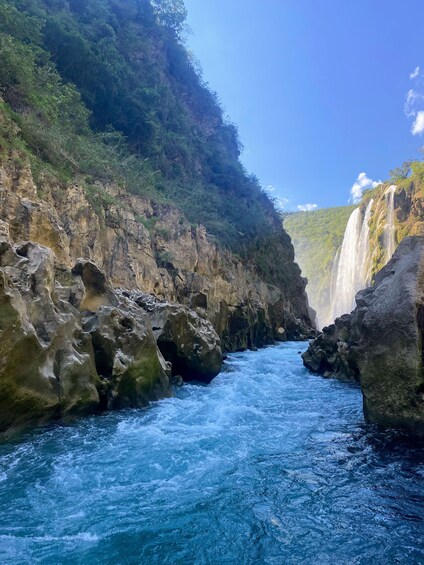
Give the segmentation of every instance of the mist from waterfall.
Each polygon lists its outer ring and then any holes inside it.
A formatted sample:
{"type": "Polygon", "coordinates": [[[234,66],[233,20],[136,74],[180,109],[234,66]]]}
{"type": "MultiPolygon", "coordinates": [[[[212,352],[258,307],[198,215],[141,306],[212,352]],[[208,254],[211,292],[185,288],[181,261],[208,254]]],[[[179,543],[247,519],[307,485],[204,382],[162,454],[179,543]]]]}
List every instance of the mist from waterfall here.
{"type": "Polygon", "coordinates": [[[366,287],[370,281],[370,256],[369,233],[369,222],[374,201],[370,200],[368,204],[363,217],[360,208],[356,208],[352,213],[348,221],[345,232],[336,269],[333,272],[331,299],[332,306],[331,311],[331,321],[343,314],[351,312],[355,306],[355,296],[358,291],[366,287]]]}

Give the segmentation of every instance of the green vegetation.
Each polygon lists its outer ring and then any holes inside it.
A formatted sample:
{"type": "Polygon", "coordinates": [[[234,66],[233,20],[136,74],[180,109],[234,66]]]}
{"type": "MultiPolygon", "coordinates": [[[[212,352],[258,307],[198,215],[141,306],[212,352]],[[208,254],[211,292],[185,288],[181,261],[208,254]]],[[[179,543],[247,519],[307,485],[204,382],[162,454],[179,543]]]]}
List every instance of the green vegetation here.
{"type": "MultiPolygon", "coordinates": [[[[278,213],[255,177],[246,173],[239,159],[241,146],[235,126],[225,119],[217,95],[209,90],[182,41],[186,11],[181,0],[3,0],[0,5],[0,158],[6,158],[13,150],[30,161],[34,174],[53,174],[63,182],[82,176],[87,187],[94,186],[96,181],[117,183],[131,193],[174,205],[181,209],[191,223],[204,225],[220,245],[255,263],[267,280],[278,284],[292,278],[292,267],[275,260],[263,250],[272,243],[282,249],[287,245],[278,213]]],[[[99,204],[107,205],[107,197],[103,195],[99,204]]]]}
{"type": "Polygon", "coordinates": [[[387,260],[387,256],[384,246],[384,229],[387,205],[385,194],[390,185],[397,185],[394,202],[395,208],[396,243],[400,243],[403,238],[412,235],[424,235],[424,161],[416,160],[410,160],[405,162],[399,167],[392,170],[388,181],[365,193],[361,201],[361,205],[365,205],[370,198],[374,198],[374,210],[370,222],[370,246],[372,250],[372,260],[371,271],[373,276],[384,266],[387,260]]]}
{"type": "Polygon", "coordinates": [[[411,172],[411,168],[413,161],[409,160],[410,161],[405,161],[401,166],[394,169],[390,171],[390,181],[393,183],[397,183],[402,180],[407,179],[411,172]]]}
{"type": "Polygon", "coordinates": [[[312,307],[323,314],[328,310],[330,299],[329,295],[333,263],[342,242],[344,233],[349,217],[355,206],[346,206],[323,209],[307,212],[297,212],[283,216],[283,224],[292,239],[295,250],[296,259],[302,270],[303,275],[307,277],[309,282],[306,290],[312,307]]]}

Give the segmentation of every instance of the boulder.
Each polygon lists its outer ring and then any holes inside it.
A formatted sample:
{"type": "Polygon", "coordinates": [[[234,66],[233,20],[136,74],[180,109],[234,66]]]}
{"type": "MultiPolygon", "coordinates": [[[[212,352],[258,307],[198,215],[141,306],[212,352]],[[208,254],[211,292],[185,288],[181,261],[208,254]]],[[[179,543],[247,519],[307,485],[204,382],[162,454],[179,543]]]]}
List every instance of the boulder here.
{"type": "Polygon", "coordinates": [[[99,388],[100,402],[100,409],[116,409],[129,407],[134,408],[146,406],[150,400],[157,400],[170,395],[168,368],[157,346],[148,317],[139,308],[135,311],[122,302],[118,307],[101,306],[95,313],[87,313],[83,320],[83,328],[91,336],[94,353],[95,365],[101,384],[99,388]]]}
{"type": "Polygon", "coordinates": [[[193,311],[179,304],[174,304],[160,301],[152,296],[136,291],[127,294],[133,301],[149,315],[155,337],[159,348],[166,360],[172,364],[172,376],[181,375],[186,381],[197,380],[205,382],[209,382],[220,372],[223,360],[220,340],[211,323],[193,311]]]}
{"type": "Polygon", "coordinates": [[[98,379],[93,360],[91,341],[82,330],[78,317],[78,313],[71,305],[60,300],[56,294],[54,270],[54,256],[50,249],[31,243],[15,247],[3,240],[0,246],[0,432],[12,426],[42,422],[71,415],[87,414],[96,409],[99,399],[97,389],[98,379]]]}

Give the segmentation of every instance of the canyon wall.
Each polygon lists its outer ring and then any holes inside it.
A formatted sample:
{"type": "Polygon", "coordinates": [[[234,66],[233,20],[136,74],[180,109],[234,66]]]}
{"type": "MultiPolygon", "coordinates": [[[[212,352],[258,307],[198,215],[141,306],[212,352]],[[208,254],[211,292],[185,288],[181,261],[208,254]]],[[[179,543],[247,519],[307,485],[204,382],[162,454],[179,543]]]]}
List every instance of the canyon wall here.
{"type": "MultiPolygon", "coordinates": [[[[96,194],[89,199],[83,186],[77,183],[71,186],[45,179],[35,184],[30,168],[12,156],[0,168],[0,218],[8,225],[12,241],[20,242],[29,240],[51,248],[59,262],[69,269],[79,257],[91,260],[107,275],[113,286],[141,290],[163,300],[182,304],[195,310],[211,322],[221,339],[225,351],[232,351],[269,344],[275,340],[303,338],[310,331],[311,323],[305,290],[305,280],[301,278],[299,268],[286,286],[279,287],[265,283],[255,271],[254,265],[246,265],[228,251],[220,249],[203,227],[191,225],[177,209],[169,205],[154,204],[148,199],[129,195],[115,185],[98,185],[96,194]]],[[[287,237],[285,252],[280,258],[289,273],[294,272],[293,249],[287,237]]]]}
{"type": "Polygon", "coordinates": [[[320,336],[310,343],[308,350],[302,355],[305,367],[324,376],[357,381],[362,385],[365,418],[368,422],[387,427],[402,427],[412,434],[424,435],[424,382],[423,361],[424,309],[424,236],[404,238],[385,267],[375,275],[373,285],[359,292],[356,297],[356,307],[351,314],[346,314],[336,319],[335,323],[325,328],[320,336]]]}

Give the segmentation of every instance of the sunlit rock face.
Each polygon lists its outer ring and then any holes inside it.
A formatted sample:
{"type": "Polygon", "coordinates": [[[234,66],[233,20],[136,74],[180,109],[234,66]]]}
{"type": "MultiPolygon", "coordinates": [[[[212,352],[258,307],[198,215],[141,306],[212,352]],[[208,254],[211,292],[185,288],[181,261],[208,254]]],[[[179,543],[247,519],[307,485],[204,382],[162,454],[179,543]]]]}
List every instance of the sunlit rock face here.
{"type": "Polygon", "coordinates": [[[424,237],[417,236],[404,239],[398,247],[389,263],[377,274],[373,285],[357,294],[355,311],[336,320],[335,324],[324,329],[323,334],[313,341],[303,356],[304,364],[313,371],[328,376],[360,380],[364,399],[364,413],[367,421],[385,426],[397,426],[406,428],[412,433],[422,435],[424,431],[424,383],[423,360],[424,310],[424,237]]]}
{"type": "Polygon", "coordinates": [[[59,264],[50,248],[31,242],[14,246],[4,236],[0,242],[0,336],[1,344],[0,381],[0,432],[12,427],[66,419],[111,408],[144,406],[150,401],[170,394],[168,368],[157,346],[148,317],[141,309],[118,297],[109,286],[104,275],[91,264],[83,265],[81,269],[67,270],[59,264]],[[96,287],[96,299],[88,304],[86,298],[88,292],[92,299],[96,287]],[[87,283],[87,271],[91,275],[87,283]]]}
{"type": "Polygon", "coordinates": [[[223,358],[219,338],[210,322],[184,306],[159,301],[151,296],[124,290],[114,290],[104,273],[93,262],[80,259],[71,270],[60,265],[51,249],[32,242],[14,246],[7,237],[6,228],[0,240],[0,318],[1,357],[0,374],[0,432],[10,427],[56,420],[118,408],[147,406],[148,402],[171,395],[170,376],[181,374],[188,380],[195,379],[209,381],[220,372],[223,358]]]}
{"type": "MultiPolygon", "coordinates": [[[[293,249],[287,235],[281,263],[287,264],[287,280],[280,288],[266,283],[257,275],[254,265],[247,266],[230,253],[218,247],[214,239],[208,235],[203,227],[191,225],[178,210],[168,205],[153,204],[149,199],[130,195],[116,185],[98,185],[99,190],[108,195],[108,204],[99,206],[89,198],[82,184],[63,186],[44,177],[35,184],[30,167],[12,157],[0,164],[0,219],[4,221],[13,242],[30,240],[50,248],[55,254],[57,263],[70,270],[79,259],[91,261],[107,276],[113,288],[119,287],[151,294],[161,301],[177,302],[197,312],[199,316],[210,321],[221,340],[223,349],[230,351],[263,346],[281,338],[296,339],[309,335],[312,323],[305,292],[305,281],[293,267],[293,249]]],[[[97,298],[86,293],[85,299],[88,306],[97,298]]]]}
{"type": "Polygon", "coordinates": [[[148,314],[158,346],[165,359],[171,364],[172,376],[181,376],[188,381],[195,380],[209,382],[220,372],[222,364],[222,352],[219,337],[209,322],[196,313],[179,304],[159,301],[151,295],[135,291],[123,293],[140,308],[148,314]]]}
{"type": "MultiPolygon", "coordinates": [[[[193,227],[171,206],[153,205],[149,200],[126,195],[115,186],[102,187],[111,195],[111,204],[99,211],[80,185],[62,186],[46,180],[36,187],[29,167],[11,158],[0,167],[0,271],[3,306],[1,316],[0,429],[72,417],[116,408],[145,406],[148,402],[171,394],[169,378],[209,381],[220,372],[223,352],[252,348],[288,339],[302,339],[311,334],[311,324],[305,291],[305,282],[299,275],[282,288],[265,284],[251,267],[246,266],[228,252],[219,249],[201,226],[193,227]],[[148,218],[154,219],[155,231],[145,228],[148,218]]],[[[293,262],[293,251],[290,244],[284,259],[293,262]]]]}

